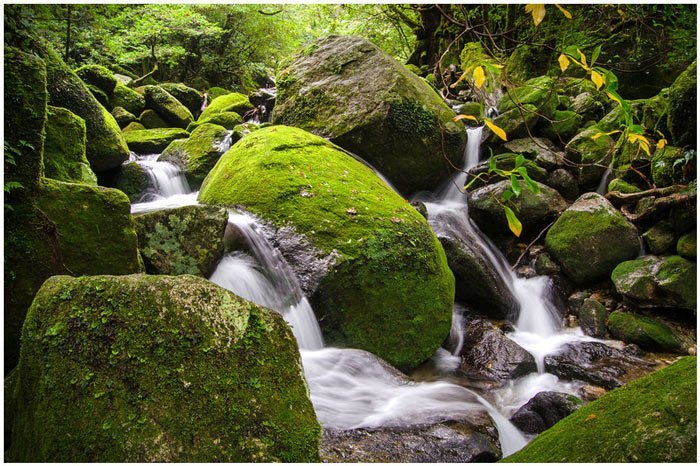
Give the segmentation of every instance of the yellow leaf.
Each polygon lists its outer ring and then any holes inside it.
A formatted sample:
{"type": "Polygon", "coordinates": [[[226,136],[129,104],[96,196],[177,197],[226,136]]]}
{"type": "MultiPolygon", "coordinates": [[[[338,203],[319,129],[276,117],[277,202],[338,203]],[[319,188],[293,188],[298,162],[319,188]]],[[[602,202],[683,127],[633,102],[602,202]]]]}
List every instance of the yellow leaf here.
{"type": "Polygon", "coordinates": [[[570,64],[570,62],[568,58],[565,54],[561,54],[558,59],[562,72],[566,71],[566,70],[570,64]]]}
{"type": "Polygon", "coordinates": [[[592,140],[599,139],[597,138],[601,137],[605,135],[609,135],[607,136],[614,134],[622,132],[619,130],[615,130],[610,132],[604,133],[606,132],[600,132],[591,137],[592,140]]]}
{"type": "Polygon", "coordinates": [[[586,58],[582,51],[581,50],[577,48],[577,52],[579,53],[582,66],[586,69],[590,69],[589,68],[587,64],[586,58]]]}
{"type": "Polygon", "coordinates": [[[558,4],[555,4],[555,5],[564,15],[567,19],[572,19],[572,17],[571,13],[558,4]]]}
{"type": "Polygon", "coordinates": [[[504,68],[504,66],[499,64],[493,64],[490,66],[493,66],[495,68],[500,69],[504,68]]]}
{"type": "Polygon", "coordinates": [[[664,137],[663,139],[659,140],[657,144],[657,146],[659,149],[663,149],[667,143],[667,141],[664,137]]]}
{"type": "Polygon", "coordinates": [[[469,74],[472,68],[472,66],[469,66],[462,74],[456,82],[450,85],[450,88],[455,88],[458,84],[460,82],[466,78],[469,74]]]}
{"type": "Polygon", "coordinates": [[[526,13],[531,13],[533,20],[535,26],[537,27],[542,21],[545,15],[545,4],[527,4],[525,8],[526,13]]]}
{"type": "Polygon", "coordinates": [[[617,97],[609,92],[606,92],[606,93],[610,99],[614,100],[616,102],[621,106],[622,106],[622,101],[617,97]]]}
{"type": "Polygon", "coordinates": [[[522,225],[521,223],[513,211],[509,207],[503,206],[509,228],[516,237],[520,237],[522,230],[522,225]]]}
{"type": "Polygon", "coordinates": [[[478,119],[472,115],[460,114],[453,118],[454,123],[455,122],[464,119],[472,120],[476,122],[478,122],[478,119]]]}
{"type": "Polygon", "coordinates": [[[587,416],[584,421],[585,422],[596,419],[597,417],[597,415],[595,414],[591,414],[587,416]]]}
{"type": "Polygon", "coordinates": [[[487,127],[495,134],[501,139],[504,141],[507,141],[507,136],[504,130],[497,126],[487,119],[484,120],[484,121],[487,127]]]}
{"type": "Polygon", "coordinates": [[[477,89],[480,89],[483,85],[485,81],[485,77],[483,68],[481,66],[477,66],[474,71],[474,75],[475,85],[477,89]]]}
{"type": "Polygon", "coordinates": [[[591,79],[592,81],[596,86],[598,90],[603,86],[605,81],[602,75],[601,75],[597,72],[595,70],[591,70],[591,79]]]}

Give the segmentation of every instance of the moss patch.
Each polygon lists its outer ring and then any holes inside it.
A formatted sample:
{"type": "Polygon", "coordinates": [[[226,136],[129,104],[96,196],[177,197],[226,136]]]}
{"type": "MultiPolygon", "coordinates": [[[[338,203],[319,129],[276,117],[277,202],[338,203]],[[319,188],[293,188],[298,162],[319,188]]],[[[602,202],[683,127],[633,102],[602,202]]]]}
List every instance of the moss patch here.
{"type": "Polygon", "coordinates": [[[188,137],[189,133],[183,129],[175,128],[158,128],[156,129],[136,130],[124,132],[124,136],[130,150],[139,154],[153,154],[160,153],[174,140],[188,137]]]}
{"type": "Polygon", "coordinates": [[[160,117],[172,126],[185,129],[194,119],[189,109],[166,91],[158,86],[145,86],[144,93],[147,107],[156,111],[160,117]]]}
{"type": "Polygon", "coordinates": [[[253,108],[247,96],[239,93],[228,93],[214,98],[201,114],[198,120],[200,122],[206,121],[216,114],[224,112],[233,112],[242,115],[253,108]]]}
{"type": "Polygon", "coordinates": [[[111,108],[118,107],[122,107],[134,115],[139,115],[145,108],[145,99],[143,96],[132,89],[118,82],[111,96],[109,103],[111,108]]]}
{"type": "Polygon", "coordinates": [[[75,70],[75,72],[85,83],[96,87],[102,91],[107,96],[111,95],[118,82],[111,71],[104,67],[99,65],[85,65],[75,70]]]}
{"type": "Polygon", "coordinates": [[[97,185],[97,177],[91,170],[85,154],[85,124],[84,120],[66,109],[57,107],[49,107],[46,128],[46,138],[44,146],[44,168],[46,177],[62,181],[80,183],[92,185],[97,185]]]}
{"type": "Polygon", "coordinates": [[[682,345],[679,338],[672,329],[660,322],[652,318],[633,313],[627,312],[615,311],[610,316],[607,323],[608,328],[613,336],[627,343],[633,343],[645,350],[651,351],[674,352],[682,351],[682,345]]]}

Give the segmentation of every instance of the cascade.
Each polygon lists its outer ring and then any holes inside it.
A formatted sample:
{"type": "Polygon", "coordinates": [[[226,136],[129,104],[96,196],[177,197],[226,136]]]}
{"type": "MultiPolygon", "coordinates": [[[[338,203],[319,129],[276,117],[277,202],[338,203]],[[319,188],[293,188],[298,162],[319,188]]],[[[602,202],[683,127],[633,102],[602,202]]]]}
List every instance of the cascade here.
{"type": "Polygon", "coordinates": [[[132,204],[131,210],[132,214],[182,206],[196,204],[197,192],[192,192],[181,168],[170,162],[157,160],[160,154],[138,155],[131,152],[128,162],[134,162],[144,168],[149,177],[151,186],[138,203],[132,204]]]}

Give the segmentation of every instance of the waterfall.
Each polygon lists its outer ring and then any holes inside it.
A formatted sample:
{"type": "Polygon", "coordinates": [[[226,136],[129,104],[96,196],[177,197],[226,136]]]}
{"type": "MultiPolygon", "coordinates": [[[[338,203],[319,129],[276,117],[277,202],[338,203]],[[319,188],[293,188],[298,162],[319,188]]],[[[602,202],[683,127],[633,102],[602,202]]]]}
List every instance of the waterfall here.
{"type": "Polygon", "coordinates": [[[195,204],[197,203],[197,192],[192,192],[181,168],[170,162],[157,160],[160,154],[138,155],[132,152],[128,162],[134,162],[143,167],[149,177],[151,186],[138,203],[132,204],[131,210],[132,214],[141,213],[157,210],[195,204]]]}

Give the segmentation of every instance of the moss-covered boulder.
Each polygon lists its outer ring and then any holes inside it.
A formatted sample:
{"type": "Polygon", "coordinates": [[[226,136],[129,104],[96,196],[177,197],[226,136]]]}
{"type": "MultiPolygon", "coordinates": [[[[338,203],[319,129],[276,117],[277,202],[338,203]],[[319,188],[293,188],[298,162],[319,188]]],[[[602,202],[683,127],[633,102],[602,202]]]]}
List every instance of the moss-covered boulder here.
{"type": "Polygon", "coordinates": [[[118,82],[111,96],[109,103],[111,108],[118,107],[122,107],[132,114],[137,115],[144,111],[146,103],[143,96],[132,89],[118,82]]]}
{"type": "Polygon", "coordinates": [[[599,301],[592,297],[590,297],[585,299],[579,310],[579,321],[581,329],[586,335],[596,338],[605,338],[606,334],[606,324],[608,313],[604,305],[599,301]]]}
{"type": "Polygon", "coordinates": [[[683,348],[680,339],[671,328],[653,318],[630,312],[615,311],[608,318],[607,326],[611,334],[616,338],[628,343],[632,343],[647,351],[676,352],[680,352],[683,348]]]}
{"type": "Polygon", "coordinates": [[[49,106],[46,127],[46,138],[44,144],[44,172],[46,177],[62,181],[80,183],[92,185],[97,185],[97,178],[90,168],[85,152],[86,133],[84,120],[66,109],[62,108],[49,106]]]}
{"type": "Polygon", "coordinates": [[[182,83],[162,83],[158,85],[181,103],[186,106],[193,116],[199,115],[203,101],[202,93],[193,88],[189,87],[182,83]]]}
{"type": "Polygon", "coordinates": [[[130,150],[139,154],[153,154],[160,153],[172,142],[177,139],[185,138],[189,137],[189,133],[183,129],[177,128],[157,128],[155,129],[137,130],[124,132],[124,137],[130,150]]]}
{"type": "MultiPolygon", "coordinates": [[[[676,183],[686,183],[690,180],[687,174],[684,172],[686,152],[680,148],[671,146],[666,146],[662,149],[657,149],[654,154],[651,160],[651,173],[654,184],[658,187],[666,187],[676,183]]],[[[696,162],[694,156],[693,159],[687,161],[694,165],[696,162]]],[[[692,177],[696,170],[692,170],[692,177]]]]}
{"type": "Polygon", "coordinates": [[[686,462],[695,463],[697,458],[697,357],[685,357],[671,366],[627,384],[606,394],[580,409],[541,434],[522,450],[506,458],[503,462],[582,462],[686,462]]]}
{"type": "Polygon", "coordinates": [[[138,120],[144,127],[148,129],[169,128],[171,125],[164,120],[158,113],[151,109],[145,109],[139,116],[138,120]]]}
{"type": "Polygon", "coordinates": [[[220,126],[230,130],[243,123],[243,118],[238,113],[231,111],[225,111],[223,112],[210,114],[205,117],[201,117],[196,121],[187,126],[187,130],[191,131],[204,124],[212,124],[220,126]]]}
{"type": "Polygon", "coordinates": [[[123,133],[131,131],[137,131],[144,130],[148,129],[145,126],[138,122],[133,122],[131,123],[130,123],[125,127],[122,130],[123,133]]]}
{"type": "Polygon", "coordinates": [[[680,74],[669,90],[669,103],[667,121],[667,126],[671,134],[671,141],[673,145],[681,147],[688,146],[691,148],[696,148],[697,142],[697,128],[696,124],[697,112],[697,60],[694,60],[684,72],[680,74]]]}
{"type": "MultiPolygon", "coordinates": [[[[512,139],[504,143],[498,151],[508,153],[521,154],[534,163],[524,162],[530,177],[537,180],[543,180],[546,176],[546,170],[552,170],[564,165],[564,153],[547,138],[535,137],[528,137],[519,139],[512,139]]],[[[509,167],[504,169],[512,169],[513,165],[509,167]]],[[[497,158],[497,163],[501,160],[497,158]]]]}
{"type": "Polygon", "coordinates": [[[114,117],[118,124],[121,129],[127,126],[131,123],[137,121],[137,117],[122,107],[114,107],[111,112],[112,116],[114,117]]]}
{"type": "Polygon", "coordinates": [[[200,186],[206,176],[226,150],[230,147],[232,141],[225,127],[206,123],[196,128],[187,140],[177,140],[172,142],[162,153],[158,160],[167,161],[174,161],[184,168],[184,172],[191,186],[200,186]]]}
{"type": "Polygon", "coordinates": [[[139,202],[143,195],[151,184],[150,177],[145,169],[139,164],[135,162],[129,162],[122,165],[113,180],[113,186],[126,194],[132,203],[139,202]]]}
{"type": "Polygon", "coordinates": [[[129,157],[129,151],[117,123],[110,113],[93,97],[84,83],[63,61],[48,45],[36,44],[35,51],[45,61],[47,69],[47,85],[50,105],[66,108],[85,120],[86,128],[86,155],[94,172],[100,172],[117,167],[129,157]]]}
{"type": "Polygon", "coordinates": [[[565,153],[570,160],[581,165],[578,171],[579,184],[585,188],[590,188],[598,185],[604,173],[612,160],[615,142],[610,136],[606,135],[598,136],[601,131],[596,126],[583,130],[571,139],[565,148],[565,153]]]}
{"type": "Polygon", "coordinates": [[[551,52],[545,48],[526,44],[521,44],[516,47],[508,57],[504,71],[508,79],[514,82],[520,83],[547,73],[549,67],[553,64],[551,52]]]}
{"type": "Polygon", "coordinates": [[[570,109],[580,115],[583,121],[596,121],[602,118],[605,114],[605,109],[603,97],[601,97],[599,92],[583,92],[574,98],[571,103],[570,109]]]}
{"type": "MultiPolygon", "coordinates": [[[[539,188],[539,193],[535,194],[523,184],[520,196],[512,200],[513,204],[511,207],[523,225],[523,235],[536,235],[547,222],[554,218],[567,208],[568,204],[557,191],[540,183],[535,182],[539,188]]],[[[508,231],[508,224],[503,207],[501,198],[504,192],[511,186],[511,181],[503,181],[470,191],[468,195],[469,215],[477,224],[481,230],[491,233],[503,233],[508,231]]]]}
{"type": "Polygon", "coordinates": [[[94,98],[99,102],[99,104],[106,108],[109,104],[109,99],[108,95],[99,88],[98,87],[88,83],[85,83],[86,87],[94,98]]]}
{"type": "Polygon", "coordinates": [[[640,188],[619,178],[613,178],[608,184],[607,191],[610,192],[617,191],[623,193],[630,193],[641,192],[640,188]]]}
{"type": "Polygon", "coordinates": [[[658,257],[654,256],[645,256],[638,259],[620,263],[612,272],[611,278],[618,292],[639,306],[656,308],[660,307],[685,309],[691,311],[695,311],[697,303],[696,264],[679,256],[658,257]]]}
{"type": "Polygon", "coordinates": [[[217,98],[223,95],[230,94],[233,92],[231,91],[223,88],[221,87],[216,86],[212,87],[209,87],[206,91],[207,96],[208,94],[209,101],[212,101],[217,98]]]}
{"type": "Polygon", "coordinates": [[[181,275],[186,274],[209,277],[224,251],[223,236],[228,222],[228,211],[220,207],[195,205],[152,212],[134,217],[139,239],[140,250],[147,272],[152,274],[171,275],[181,275]]]}
{"type": "Polygon", "coordinates": [[[579,131],[582,121],[581,116],[576,112],[569,110],[554,110],[551,120],[546,121],[541,119],[538,129],[543,136],[555,140],[565,142],[574,136],[579,131]]]}
{"type": "Polygon", "coordinates": [[[548,118],[553,116],[558,104],[558,97],[552,79],[546,76],[542,76],[526,81],[523,85],[512,90],[501,99],[498,105],[498,109],[501,114],[519,108],[525,112],[530,110],[522,106],[528,104],[534,106],[536,112],[548,118]]]}
{"type": "Polygon", "coordinates": [[[200,122],[205,122],[209,120],[216,114],[227,112],[233,112],[238,114],[241,116],[253,108],[253,107],[246,95],[238,93],[228,93],[215,98],[211,102],[202,112],[198,120],[200,122]]]}
{"type": "Polygon", "coordinates": [[[693,231],[682,236],[679,239],[676,246],[677,253],[681,256],[690,259],[696,259],[697,239],[697,231],[693,229],[693,231]]]}
{"type": "Polygon", "coordinates": [[[117,80],[112,72],[103,66],[99,65],[85,65],[75,70],[75,72],[85,83],[96,87],[109,97],[111,95],[117,83],[117,80]]]}
{"type": "Polygon", "coordinates": [[[466,138],[463,125],[451,122],[455,114],[426,82],[406,69],[397,61],[363,38],[352,36],[330,36],[315,43],[294,57],[291,62],[281,70],[277,78],[278,93],[273,115],[273,122],[298,127],[330,139],[334,143],[358,155],[373,165],[402,192],[409,193],[424,189],[432,189],[453,170],[447,160],[459,166],[466,138]]]}
{"type": "Polygon", "coordinates": [[[675,240],[673,227],[668,221],[660,221],[642,234],[648,252],[655,255],[662,254],[672,248],[675,243],[675,240]]]}
{"type": "Polygon", "coordinates": [[[44,179],[34,194],[33,204],[19,206],[6,214],[5,249],[5,364],[7,371],[16,364],[19,351],[19,335],[25,314],[42,283],[51,275],[62,274],[80,275],[109,274],[119,275],[141,272],[142,266],[137,247],[137,236],[130,213],[130,204],[128,198],[118,190],[44,179]]]}
{"type": "Polygon", "coordinates": [[[634,258],[640,250],[640,239],[636,228],[602,196],[594,193],[588,193],[583,195],[561,215],[548,232],[545,241],[546,247],[552,255],[562,266],[566,274],[578,285],[608,278],[611,271],[620,262],[634,258]]]}
{"type": "Polygon", "coordinates": [[[163,89],[157,86],[145,86],[144,95],[147,107],[153,110],[171,126],[185,129],[194,119],[191,112],[173,96],[163,89]]]}
{"type": "Polygon", "coordinates": [[[44,140],[44,132],[47,116],[47,103],[48,99],[46,67],[44,61],[34,55],[25,53],[9,47],[4,53],[4,84],[7,90],[4,95],[5,116],[4,121],[4,182],[6,187],[15,185],[13,189],[5,193],[5,202],[9,204],[15,199],[22,199],[32,194],[36,189],[43,174],[42,156],[44,140]]]}
{"type": "Polygon", "coordinates": [[[401,368],[414,367],[431,356],[449,332],[454,292],[454,281],[441,246],[420,213],[383,183],[371,169],[328,141],[299,129],[282,126],[272,126],[255,131],[238,142],[220,160],[204,181],[198,199],[206,204],[241,205],[279,228],[294,232],[298,242],[308,242],[309,257],[316,257],[324,265],[318,285],[308,290],[327,342],[333,344],[364,349],[401,368]]]}
{"type": "MultiPolygon", "coordinates": [[[[500,114],[492,121],[506,133],[508,140],[527,137],[531,134],[539,120],[536,107],[530,104],[523,104],[522,109],[516,108],[500,114]]],[[[496,134],[492,133],[487,140],[488,145],[498,145],[503,142],[496,134]]]]}
{"type": "Polygon", "coordinates": [[[52,277],[42,287],[29,312],[22,336],[23,348],[19,367],[18,402],[8,458],[21,462],[317,462],[320,431],[303,376],[298,349],[290,329],[279,314],[257,306],[201,278],[190,276],[179,277],[131,275],[122,277],[104,276],[74,278],[63,276],[52,277]]]}

